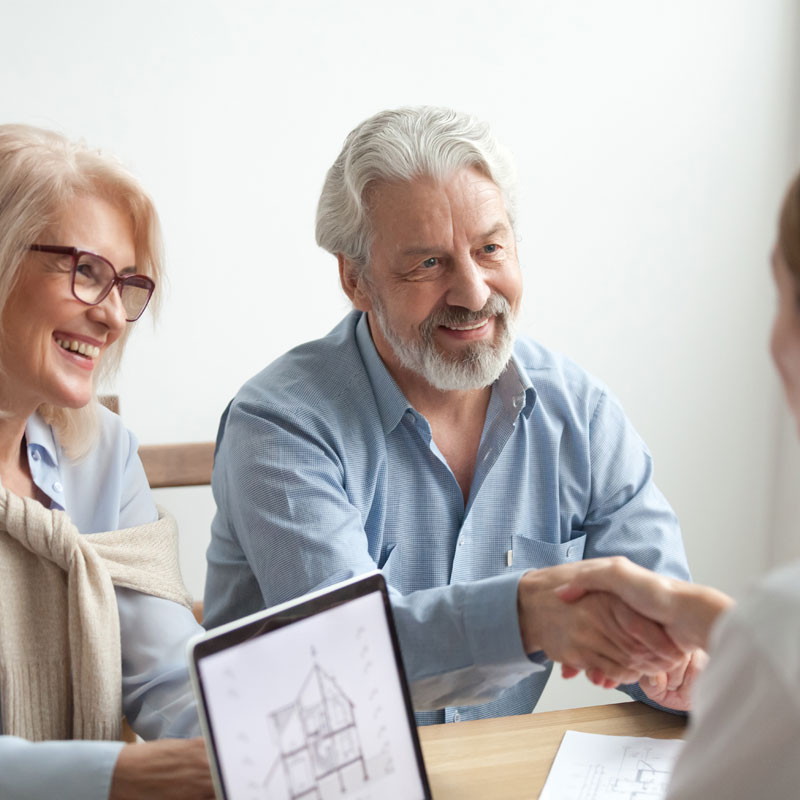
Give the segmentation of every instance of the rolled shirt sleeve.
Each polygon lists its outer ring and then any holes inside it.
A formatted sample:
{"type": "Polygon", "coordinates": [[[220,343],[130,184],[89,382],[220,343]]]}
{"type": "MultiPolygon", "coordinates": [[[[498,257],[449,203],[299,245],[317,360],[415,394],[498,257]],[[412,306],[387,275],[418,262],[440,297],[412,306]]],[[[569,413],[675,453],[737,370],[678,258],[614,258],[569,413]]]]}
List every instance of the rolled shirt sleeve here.
{"type": "Polygon", "coordinates": [[[772,572],[737,606],[729,610],[716,621],[710,637],[709,664],[695,685],[693,696],[694,707],[684,747],[675,765],[667,796],[668,800],[704,800],[711,797],[738,800],[797,797],[800,784],[800,762],[797,755],[800,738],[800,589],[800,561],[772,572]]]}

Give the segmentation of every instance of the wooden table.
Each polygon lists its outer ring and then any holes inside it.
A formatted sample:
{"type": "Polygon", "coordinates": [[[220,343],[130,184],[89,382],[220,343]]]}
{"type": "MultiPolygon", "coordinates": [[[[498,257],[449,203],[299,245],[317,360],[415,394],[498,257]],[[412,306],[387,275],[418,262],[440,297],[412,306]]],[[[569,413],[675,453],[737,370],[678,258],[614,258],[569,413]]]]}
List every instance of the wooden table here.
{"type": "Polygon", "coordinates": [[[661,738],[680,738],[684,735],[685,719],[636,702],[624,703],[526,715],[421,727],[418,731],[434,800],[518,800],[538,797],[565,731],[569,729],[583,732],[661,738]]]}

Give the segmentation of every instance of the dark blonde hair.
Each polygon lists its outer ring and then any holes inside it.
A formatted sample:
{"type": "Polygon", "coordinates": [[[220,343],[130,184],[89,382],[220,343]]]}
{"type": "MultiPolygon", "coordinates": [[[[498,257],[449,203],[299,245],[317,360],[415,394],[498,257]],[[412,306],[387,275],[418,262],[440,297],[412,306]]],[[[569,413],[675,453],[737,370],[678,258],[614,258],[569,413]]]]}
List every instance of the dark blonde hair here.
{"type": "MultiPolygon", "coordinates": [[[[81,142],[74,142],[55,132],[21,124],[0,125],[0,331],[2,331],[4,313],[14,287],[19,281],[30,245],[36,243],[76,196],[88,196],[103,199],[129,216],[132,223],[137,271],[151,277],[158,285],[163,273],[163,248],[160,224],[153,202],[135,177],[116,159],[81,142]]],[[[71,456],[78,457],[89,450],[97,433],[97,408],[94,400],[81,409],[72,409],[42,405],[38,411],[56,430],[61,444],[71,456]]],[[[104,355],[97,374],[98,379],[110,376],[117,370],[130,331],[128,327],[104,355]]],[[[0,376],[3,371],[3,338],[0,334],[0,376]]]]}
{"type": "Polygon", "coordinates": [[[791,183],[784,199],[779,220],[778,237],[778,246],[785,263],[799,285],[800,283],[800,172],[791,183]]]}

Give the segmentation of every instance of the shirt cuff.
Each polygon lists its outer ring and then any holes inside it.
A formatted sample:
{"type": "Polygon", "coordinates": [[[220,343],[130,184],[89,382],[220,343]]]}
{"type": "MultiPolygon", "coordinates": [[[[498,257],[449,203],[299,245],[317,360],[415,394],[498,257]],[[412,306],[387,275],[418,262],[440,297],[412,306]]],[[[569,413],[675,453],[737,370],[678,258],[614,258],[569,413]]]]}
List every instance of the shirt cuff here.
{"type": "Polygon", "coordinates": [[[5,800],[18,800],[35,797],[57,797],[61,800],[107,800],[117,759],[124,743],[117,741],[52,741],[33,743],[13,736],[1,736],[0,741],[0,796],[5,800]]]}
{"type": "Polygon", "coordinates": [[[548,662],[529,657],[524,650],[518,612],[518,591],[523,572],[515,572],[464,585],[463,616],[474,665],[502,664],[512,668],[517,665],[528,673],[544,670],[548,662]]]}

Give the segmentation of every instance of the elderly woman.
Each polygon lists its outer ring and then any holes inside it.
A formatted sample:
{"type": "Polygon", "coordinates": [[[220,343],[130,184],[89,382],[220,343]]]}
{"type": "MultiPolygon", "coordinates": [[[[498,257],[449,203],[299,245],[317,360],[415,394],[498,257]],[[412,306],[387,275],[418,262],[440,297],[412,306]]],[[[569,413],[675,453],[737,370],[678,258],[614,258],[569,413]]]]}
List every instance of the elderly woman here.
{"type": "Polygon", "coordinates": [[[48,131],[20,125],[0,125],[0,734],[0,798],[213,798],[203,743],[198,735],[198,723],[185,667],[185,642],[197,629],[177,567],[174,522],[158,518],[133,437],[117,417],[96,404],[97,376],[116,367],[130,328],[148,304],[161,273],[160,229],[153,203],[134,178],[115,161],[48,131]],[[119,741],[122,713],[144,739],[180,738],[128,746],[119,741]]]}
{"type": "MultiPolygon", "coordinates": [[[[710,587],[692,585],[655,575],[623,559],[601,559],[560,590],[563,599],[573,601],[588,591],[599,590],[615,593],[638,611],[662,623],[675,642],[690,651],[696,648],[710,649],[710,662],[694,690],[694,711],[685,748],[676,764],[667,800],[700,800],[713,797],[729,800],[782,800],[798,797],[800,787],[800,561],[779,569],[767,576],[740,604],[710,587]]],[[[772,356],[780,374],[788,403],[800,431],[800,174],[790,186],[782,207],[777,240],[771,259],[778,300],[771,341],[772,356]]]]}

